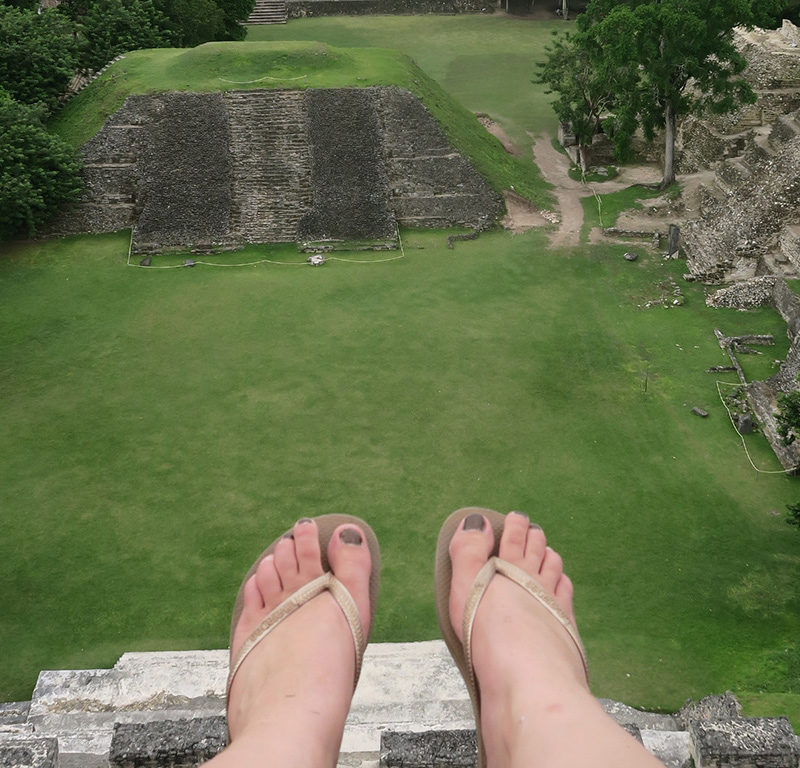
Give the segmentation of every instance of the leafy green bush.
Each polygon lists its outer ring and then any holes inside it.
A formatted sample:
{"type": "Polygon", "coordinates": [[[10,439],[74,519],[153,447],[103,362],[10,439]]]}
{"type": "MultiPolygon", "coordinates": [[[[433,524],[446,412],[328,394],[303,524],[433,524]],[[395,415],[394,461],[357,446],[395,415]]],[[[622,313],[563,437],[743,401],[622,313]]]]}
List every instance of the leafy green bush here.
{"type": "Polygon", "coordinates": [[[55,9],[45,9],[39,14],[32,10],[24,10],[0,4],[0,85],[16,100],[25,104],[44,103],[52,111],[76,70],[78,60],[76,43],[74,38],[75,24],[55,9]]]}
{"type": "Polygon", "coordinates": [[[34,235],[41,224],[45,221],[63,204],[76,199],[81,189],[80,164],[73,149],[62,140],[48,132],[43,123],[45,111],[43,107],[33,107],[18,103],[6,92],[0,89],[0,155],[3,159],[0,169],[0,241],[19,234],[34,235]]]}

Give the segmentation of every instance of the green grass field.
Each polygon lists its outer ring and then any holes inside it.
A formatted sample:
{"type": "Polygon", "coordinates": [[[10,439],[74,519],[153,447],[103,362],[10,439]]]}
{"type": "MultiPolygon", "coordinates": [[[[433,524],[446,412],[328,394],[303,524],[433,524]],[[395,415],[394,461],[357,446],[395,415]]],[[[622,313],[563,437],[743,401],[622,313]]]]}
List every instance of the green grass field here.
{"type": "MultiPolygon", "coordinates": [[[[790,714],[800,726],[800,584],[800,534],[783,522],[784,505],[798,499],[798,482],[785,477],[761,436],[746,441],[759,473],[753,470],[721,404],[709,367],[727,361],[712,333],[775,333],[777,345],[767,356],[743,360],[749,377],[766,376],[788,347],[783,324],[775,313],[708,309],[701,286],[680,281],[685,265],[645,253],[631,265],[618,245],[549,250],[544,232],[515,236],[495,231],[447,250],[443,232],[404,232],[405,259],[365,264],[334,261],[312,270],[291,247],[255,247],[216,260],[239,263],[266,257],[293,264],[158,270],[127,267],[128,233],[7,246],[0,261],[0,499],[5,534],[0,537],[1,700],[28,697],[39,669],[111,666],[122,651],[224,647],[231,604],[242,574],[266,543],[298,517],[323,512],[351,512],[368,518],[381,540],[384,560],[382,595],[373,638],[379,642],[436,638],[431,563],[439,523],[452,509],[467,504],[524,510],[544,526],[577,585],[577,613],[590,658],[595,693],[638,705],[674,711],[686,699],[732,688],[754,713],[790,714]],[[672,278],[681,283],[687,302],[677,309],[642,309],[672,278]],[[707,420],[690,414],[694,404],[710,411],[707,420]]],[[[378,29],[456,92],[444,47],[455,61],[468,49],[490,76],[495,29],[517,39],[510,52],[540,44],[532,23],[490,18],[378,17],[291,23],[272,35],[315,37],[338,46],[352,29],[350,45],[387,42],[378,29]],[[425,62],[422,21],[434,43],[425,62]],[[474,45],[466,49],[462,29],[473,29],[474,45]]],[[[500,95],[478,85],[468,108],[499,116],[500,95]]],[[[111,89],[101,83],[74,103],[89,115],[111,89]]],[[[158,266],[181,263],[175,256],[155,259],[158,266]]],[[[520,85],[520,102],[535,87],[520,85]]]]}

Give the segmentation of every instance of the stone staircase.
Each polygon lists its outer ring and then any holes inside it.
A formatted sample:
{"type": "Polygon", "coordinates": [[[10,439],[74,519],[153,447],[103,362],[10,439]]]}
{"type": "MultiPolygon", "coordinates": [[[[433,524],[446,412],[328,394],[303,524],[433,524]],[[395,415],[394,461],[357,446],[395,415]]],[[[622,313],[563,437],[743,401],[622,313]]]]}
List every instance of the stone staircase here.
{"type": "Polygon", "coordinates": [[[296,239],[298,221],[311,204],[310,164],[306,126],[305,98],[302,91],[261,90],[229,91],[224,96],[229,116],[233,195],[231,219],[232,228],[245,242],[292,242],[296,239]]]}
{"type": "Polygon", "coordinates": [[[480,226],[483,221],[494,218],[502,207],[502,202],[464,157],[458,153],[421,102],[414,98],[410,92],[400,89],[381,89],[379,110],[384,134],[384,160],[391,188],[392,205],[399,224],[406,226],[427,227],[449,227],[455,224],[474,228],[480,226]]]}
{"type": "MultiPolygon", "coordinates": [[[[203,651],[124,654],[112,669],[41,672],[30,702],[0,705],[0,765],[4,768],[107,768],[111,766],[193,766],[217,753],[225,744],[224,691],[227,668],[227,651],[203,651]]],[[[474,765],[475,745],[471,706],[463,683],[442,641],[372,644],[366,652],[362,675],[347,723],[339,760],[339,768],[377,768],[382,765],[409,768],[451,768],[474,765]]],[[[643,712],[615,702],[600,700],[607,712],[670,768],[688,768],[692,758],[697,768],[714,765],[798,768],[798,741],[785,718],[741,718],[735,698],[729,695],[704,699],[673,716],[643,712]]]]}
{"type": "Polygon", "coordinates": [[[288,16],[287,7],[285,0],[257,0],[256,5],[247,20],[246,24],[285,24],[288,16]]]}

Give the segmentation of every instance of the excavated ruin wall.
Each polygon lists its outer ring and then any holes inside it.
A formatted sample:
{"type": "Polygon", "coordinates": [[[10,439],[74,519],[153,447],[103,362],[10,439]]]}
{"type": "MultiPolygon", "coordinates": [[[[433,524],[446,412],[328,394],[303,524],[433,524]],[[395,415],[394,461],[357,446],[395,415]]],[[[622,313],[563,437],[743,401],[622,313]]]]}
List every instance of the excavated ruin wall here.
{"type": "Polygon", "coordinates": [[[765,156],[762,162],[755,164],[756,170],[745,184],[740,184],[714,212],[684,228],[684,246],[690,273],[699,279],[712,281],[724,278],[726,272],[741,258],[775,244],[782,229],[787,222],[796,220],[800,212],[800,136],[795,136],[773,157],[765,156]]]}
{"type": "Polygon", "coordinates": [[[229,224],[232,194],[230,140],[226,107],[221,94],[170,93],[151,96],[148,104],[149,126],[140,143],[138,154],[139,188],[138,207],[140,211],[133,236],[139,252],[152,249],[212,247],[225,242],[230,236],[229,224]]]}
{"type": "Polygon", "coordinates": [[[427,13],[444,14],[471,13],[492,13],[495,5],[479,0],[287,0],[288,18],[299,18],[338,15],[393,14],[423,14],[427,13]]]}
{"type": "Polygon", "coordinates": [[[312,207],[298,222],[298,239],[302,242],[334,240],[394,240],[396,233],[395,218],[389,207],[389,182],[382,162],[380,126],[374,103],[375,93],[367,88],[306,91],[307,133],[310,151],[312,207]]]}
{"type": "Polygon", "coordinates": [[[796,442],[786,447],[778,433],[775,415],[778,411],[778,399],[781,393],[796,391],[800,386],[798,379],[800,372],[800,304],[800,298],[783,279],[773,276],[762,276],[733,284],[717,291],[707,298],[707,305],[715,307],[727,307],[743,310],[753,309],[763,306],[773,306],[787,323],[787,333],[791,341],[787,354],[777,373],[765,381],[754,381],[747,385],[748,400],[764,434],[785,470],[794,470],[800,466],[800,447],[796,442]]]}
{"type": "Polygon", "coordinates": [[[207,250],[236,247],[251,242],[282,242],[315,239],[369,240],[377,248],[396,241],[396,221],[408,226],[482,226],[502,215],[503,202],[465,158],[449,143],[435,119],[411,93],[397,87],[295,91],[236,92],[213,94],[174,93],[128,97],[120,110],[110,117],[97,135],[82,148],[86,162],[84,199],[75,211],[55,222],[47,235],[133,229],[133,253],[155,253],[166,249],[207,250]]]}

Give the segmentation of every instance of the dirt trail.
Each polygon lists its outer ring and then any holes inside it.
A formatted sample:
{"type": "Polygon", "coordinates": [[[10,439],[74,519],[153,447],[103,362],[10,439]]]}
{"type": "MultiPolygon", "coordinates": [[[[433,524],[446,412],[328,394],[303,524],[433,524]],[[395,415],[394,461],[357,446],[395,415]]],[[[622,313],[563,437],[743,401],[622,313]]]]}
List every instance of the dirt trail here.
{"type": "Polygon", "coordinates": [[[551,237],[551,246],[556,247],[578,245],[583,221],[583,210],[580,198],[589,196],[595,192],[605,194],[623,189],[634,184],[643,184],[657,183],[660,177],[659,171],[653,166],[634,166],[622,168],[615,179],[596,184],[572,180],[568,174],[571,163],[568,157],[554,148],[551,137],[544,133],[536,137],[533,149],[534,159],[543,176],[554,188],[553,192],[557,200],[561,221],[558,229],[551,237]]]}

